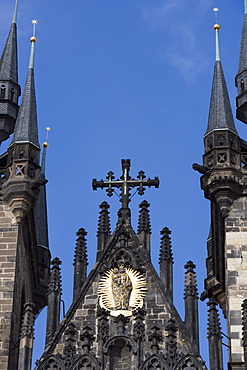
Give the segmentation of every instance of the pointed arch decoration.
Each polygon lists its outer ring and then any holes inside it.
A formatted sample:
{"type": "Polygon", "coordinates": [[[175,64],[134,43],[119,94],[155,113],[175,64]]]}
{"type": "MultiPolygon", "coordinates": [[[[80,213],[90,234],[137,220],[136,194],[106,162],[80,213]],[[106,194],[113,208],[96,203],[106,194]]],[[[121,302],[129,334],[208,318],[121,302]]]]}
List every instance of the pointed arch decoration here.
{"type": "Polygon", "coordinates": [[[41,362],[35,370],[65,370],[65,366],[63,365],[62,361],[58,356],[54,355],[50,355],[41,362]]]}
{"type": "Polygon", "coordinates": [[[84,354],[78,358],[70,368],[70,370],[98,370],[99,368],[97,361],[91,356],[87,354],[84,354]]]}
{"type": "Polygon", "coordinates": [[[135,342],[130,338],[126,336],[122,335],[123,336],[116,336],[109,339],[105,344],[103,350],[104,354],[107,356],[108,366],[109,370],[122,370],[124,365],[126,369],[130,369],[133,357],[136,357],[137,352],[137,348],[135,342]]]}
{"type": "Polygon", "coordinates": [[[186,355],[180,359],[174,368],[174,370],[206,370],[206,369],[205,365],[201,362],[198,361],[195,357],[190,355],[186,355]]]}
{"type": "Polygon", "coordinates": [[[141,370],[156,370],[154,369],[161,370],[169,370],[169,366],[167,365],[162,357],[158,355],[152,355],[146,360],[140,369],[141,370]]]}
{"type": "Polygon", "coordinates": [[[136,344],[133,339],[124,335],[118,335],[120,336],[115,336],[108,339],[104,346],[103,351],[106,355],[107,354],[109,353],[109,349],[116,346],[119,343],[124,343],[125,346],[128,347],[133,354],[137,354],[137,348],[136,344]]]}
{"type": "Polygon", "coordinates": [[[132,267],[136,267],[134,261],[134,257],[130,251],[125,248],[120,248],[114,252],[109,260],[108,266],[111,268],[120,266],[121,265],[125,267],[132,267]]]}

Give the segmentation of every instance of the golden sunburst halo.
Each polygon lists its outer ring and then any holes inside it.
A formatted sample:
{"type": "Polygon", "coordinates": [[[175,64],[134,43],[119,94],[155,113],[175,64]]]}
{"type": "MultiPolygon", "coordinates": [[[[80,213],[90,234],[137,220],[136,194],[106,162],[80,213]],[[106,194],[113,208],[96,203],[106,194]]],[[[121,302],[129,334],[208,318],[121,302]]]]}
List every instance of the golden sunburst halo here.
{"type": "Polygon", "coordinates": [[[125,316],[131,316],[133,311],[143,306],[143,301],[146,294],[147,286],[146,280],[144,276],[140,272],[135,270],[132,268],[125,268],[121,266],[124,269],[130,280],[132,285],[132,289],[129,300],[129,305],[128,309],[116,309],[115,304],[114,296],[112,286],[112,280],[114,273],[114,268],[107,271],[100,280],[98,289],[99,301],[100,306],[105,309],[109,311],[111,316],[118,316],[121,314],[125,316]]]}

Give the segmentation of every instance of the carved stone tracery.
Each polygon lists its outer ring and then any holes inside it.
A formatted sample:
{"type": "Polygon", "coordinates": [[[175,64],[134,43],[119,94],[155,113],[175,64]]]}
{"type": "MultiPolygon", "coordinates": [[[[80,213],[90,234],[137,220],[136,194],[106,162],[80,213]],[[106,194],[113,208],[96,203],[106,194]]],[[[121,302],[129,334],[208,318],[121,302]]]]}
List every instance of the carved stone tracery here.
{"type": "Polygon", "coordinates": [[[141,370],[156,370],[154,369],[161,370],[168,370],[169,368],[161,356],[157,355],[151,355],[144,363],[141,368],[141,370]]]}

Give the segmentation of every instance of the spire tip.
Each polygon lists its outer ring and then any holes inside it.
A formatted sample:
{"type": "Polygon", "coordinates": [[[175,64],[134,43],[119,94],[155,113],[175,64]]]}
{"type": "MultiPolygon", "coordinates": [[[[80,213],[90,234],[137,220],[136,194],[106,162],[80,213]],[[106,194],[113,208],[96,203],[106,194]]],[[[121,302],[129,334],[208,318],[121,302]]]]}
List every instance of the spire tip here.
{"type": "Polygon", "coordinates": [[[17,16],[18,4],[18,0],[15,1],[15,5],[12,21],[12,25],[13,23],[16,24],[17,22],[17,16]]]}
{"type": "Polygon", "coordinates": [[[219,8],[214,8],[213,10],[215,13],[215,20],[216,22],[213,27],[214,30],[216,35],[216,61],[219,61],[220,60],[220,56],[219,39],[219,35],[218,33],[221,27],[220,26],[218,23],[218,14],[219,8]]]}

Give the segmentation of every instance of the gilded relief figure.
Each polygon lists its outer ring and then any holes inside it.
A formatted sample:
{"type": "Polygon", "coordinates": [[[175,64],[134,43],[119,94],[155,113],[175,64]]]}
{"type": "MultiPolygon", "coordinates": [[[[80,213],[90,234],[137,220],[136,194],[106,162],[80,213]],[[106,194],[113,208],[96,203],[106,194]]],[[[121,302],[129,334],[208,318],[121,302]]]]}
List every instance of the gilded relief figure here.
{"type": "Polygon", "coordinates": [[[131,292],[133,288],[131,280],[124,267],[125,266],[120,266],[119,268],[115,268],[113,269],[112,280],[112,289],[115,305],[115,310],[127,310],[129,307],[129,303],[131,292]]]}

